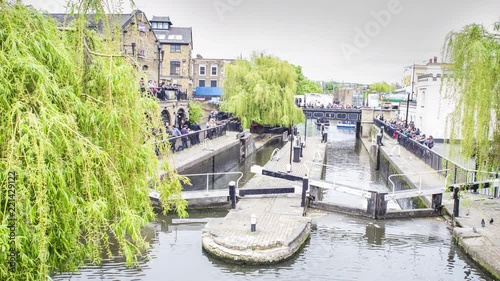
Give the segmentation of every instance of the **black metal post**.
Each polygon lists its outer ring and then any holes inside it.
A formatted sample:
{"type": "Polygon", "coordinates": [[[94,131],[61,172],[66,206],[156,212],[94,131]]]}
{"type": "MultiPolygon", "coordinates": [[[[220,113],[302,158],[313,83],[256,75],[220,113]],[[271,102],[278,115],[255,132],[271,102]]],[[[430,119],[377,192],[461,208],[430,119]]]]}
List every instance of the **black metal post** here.
{"type": "Polygon", "coordinates": [[[304,143],[306,143],[307,135],[307,115],[306,113],[305,121],[304,136],[304,143]]]}
{"type": "Polygon", "coordinates": [[[293,144],[293,121],[292,121],[289,133],[290,137],[290,161],[289,159],[290,169],[292,165],[292,160],[293,144]]]}
{"type": "Polygon", "coordinates": [[[230,181],[232,182],[229,182],[229,194],[231,205],[231,209],[235,209],[236,207],[236,185],[234,181],[230,181]]]}
{"type": "Polygon", "coordinates": [[[306,201],[306,193],[308,189],[309,185],[309,181],[307,176],[306,175],[303,179],[302,193],[301,200],[301,207],[305,207],[306,201]]]}
{"type": "Polygon", "coordinates": [[[459,192],[460,187],[456,186],[454,186],[453,189],[453,196],[454,202],[453,213],[453,217],[459,217],[459,209],[460,201],[458,192],[459,192]]]}
{"type": "Polygon", "coordinates": [[[408,93],[407,98],[407,102],[406,107],[407,105],[406,111],[406,115],[405,126],[408,127],[409,110],[409,109],[410,93],[408,93]]]}
{"type": "Polygon", "coordinates": [[[442,200],[443,194],[441,193],[439,194],[433,194],[432,197],[432,204],[431,208],[435,210],[433,211],[437,214],[440,214],[442,206],[442,200]]]}

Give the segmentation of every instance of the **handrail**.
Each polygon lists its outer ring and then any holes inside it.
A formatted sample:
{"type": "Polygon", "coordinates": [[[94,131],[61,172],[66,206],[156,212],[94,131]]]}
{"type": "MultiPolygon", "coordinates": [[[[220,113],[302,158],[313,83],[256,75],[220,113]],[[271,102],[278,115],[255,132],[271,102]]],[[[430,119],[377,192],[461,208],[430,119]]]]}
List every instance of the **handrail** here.
{"type": "MultiPolygon", "coordinates": [[[[388,177],[388,180],[391,182],[392,186],[392,193],[395,194],[395,184],[392,180],[392,177],[399,176],[418,175],[419,175],[419,186],[418,191],[420,192],[422,188],[422,186],[421,182],[422,178],[421,175],[426,174],[432,174],[442,172],[446,172],[450,170],[448,169],[444,169],[446,170],[441,170],[429,172],[414,173],[400,174],[393,174],[388,177]]],[[[445,182],[446,184],[447,180],[451,173],[447,173],[446,177],[445,178],[445,182]]]]}
{"type": "Polygon", "coordinates": [[[186,177],[193,176],[206,176],[206,191],[208,194],[209,190],[209,176],[212,175],[223,175],[236,174],[240,174],[240,177],[237,179],[236,184],[236,188],[240,187],[239,186],[239,182],[243,176],[243,173],[241,172],[225,172],[223,173],[210,173],[192,174],[185,174],[180,176],[184,176],[186,177]]]}
{"type": "Polygon", "coordinates": [[[451,160],[439,153],[434,150],[430,149],[426,146],[406,136],[400,132],[395,128],[391,127],[391,124],[385,122],[376,118],[374,118],[374,124],[378,127],[382,126],[383,124],[385,128],[385,130],[392,129],[390,130],[395,130],[396,132],[398,143],[400,138],[404,138],[405,140],[409,141],[414,145],[429,152],[439,157],[440,157],[453,165],[458,168],[462,170],[466,173],[472,173],[474,178],[475,178],[475,173],[489,174],[493,174],[495,177],[498,173],[497,172],[493,172],[473,170],[466,168],[461,165],[456,163],[456,162],[451,160]]]}
{"type": "Polygon", "coordinates": [[[274,150],[271,155],[270,160],[271,161],[273,160],[275,156],[277,157],[276,160],[277,161],[281,158],[279,154],[278,154],[280,150],[281,149],[278,148],[274,149],[274,150]]]}
{"type": "Polygon", "coordinates": [[[321,162],[321,154],[319,150],[316,150],[314,151],[313,162],[316,160],[316,156],[318,156],[318,157],[321,162]]]}
{"type": "Polygon", "coordinates": [[[206,138],[208,139],[204,139],[203,143],[203,147],[202,150],[208,150],[213,151],[215,150],[213,145],[210,139],[206,138]],[[206,148],[209,147],[211,148],[206,148]]]}
{"type": "Polygon", "coordinates": [[[192,135],[195,135],[200,133],[204,133],[209,131],[214,130],[221,128],[223,128],[227,126],[227,123],[226,123],[210,128],[208,128],[196,131],[193,131],[187,134],[180,136],[172,137],[158,141],[159,144],[163,143],[178,140],[176,139],[180,139],[183,137],[188,137],[192,135]]]}

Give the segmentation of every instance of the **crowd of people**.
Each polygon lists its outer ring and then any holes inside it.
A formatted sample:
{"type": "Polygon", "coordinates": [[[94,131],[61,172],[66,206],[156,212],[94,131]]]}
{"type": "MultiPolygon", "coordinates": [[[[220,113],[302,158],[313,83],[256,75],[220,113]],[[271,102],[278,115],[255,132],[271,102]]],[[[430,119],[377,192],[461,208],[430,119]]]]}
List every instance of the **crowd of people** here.
{"type": "Polygon", "coordinates": [[[147,94],[148,96],[155,97],[161,100],[169,100],[168,91],[175,91],[176,99],[179,100],[183,99],[183,94],[179,85],[167,84],[164,80],[159,86],[156,81],[152,80],[148,80],[147,86],[144,78],[141,78],[139,82],[140,90],[143,94],[147,94]]]}
{"type": "Polygon", "coordinates": [[[388,126],[394,130],[393,138],[398,137],[397,132],[402,135],[419,143],[431,149],[433,148],[434,144],[434,139],[432,135],[426,136],[426,134],[422,133],[419,128],[416,128],[413,121],[408,122],[408,124],[403,120],[399,119],[399,118],[386,121],[382,115],[377,117],[377,119],[381,120],[388,126]]]}
{"type": "Polygon", "coordinates": [[[318,102],[316,103],[308,103],[303,106],[305,108],[311,108],[330,109],[360,109],[361,107],[362,106],[346,105],[338,103],[329,103],[325,105],[324,103],[318,102]]]}

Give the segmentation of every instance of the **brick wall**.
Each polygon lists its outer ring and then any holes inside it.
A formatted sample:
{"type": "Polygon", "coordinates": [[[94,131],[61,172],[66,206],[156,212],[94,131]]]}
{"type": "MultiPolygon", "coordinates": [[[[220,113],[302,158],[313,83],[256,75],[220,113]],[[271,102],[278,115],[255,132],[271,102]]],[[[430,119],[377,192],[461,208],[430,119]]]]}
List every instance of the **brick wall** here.
{"type": "Polygon", "coordinates": [[[182,90],[187,92],[189,97],[191,96],[192,90],[192,86],[191,79],[192,75],[191,70],[192,66],[191,55],[191,45],[180,45],[181,52],[171,52],[171,44],[161,44],[164,51],[164,57],[162,65],[161,77],[166,78],[169,82],[178,84],[182,86],[182,90]],[[179,75],[171,75],[171,61],[180,61],[180,66],[179,75]]]}
{"type": "Polygon", "coordinates": [[[158,81],[158,52],[156,44],[156,38],[146,17],[142,12],[138,12],[122,29],[122,53],[132,56],[136,59],[137,67],[140,71],[143,70],[143,76],[146,81],[151,80],[158,81]],[[133,55],[132,43],[135,43],[135,51],[133,55]]]}

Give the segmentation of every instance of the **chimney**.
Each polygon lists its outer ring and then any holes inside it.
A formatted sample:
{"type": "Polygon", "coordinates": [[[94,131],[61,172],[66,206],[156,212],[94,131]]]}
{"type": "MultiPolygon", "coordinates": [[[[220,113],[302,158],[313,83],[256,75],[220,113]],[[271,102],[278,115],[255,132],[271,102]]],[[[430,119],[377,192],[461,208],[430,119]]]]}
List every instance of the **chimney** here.
{"type": "Polygon", "coordinates": [[[437,63],[437,56],[434,56],[434,63],[437,63]]]}
{"type": "Polygon", "coordinates": [[[429,64],[432,64],[432,59],[429,59],[429,64]]]}

